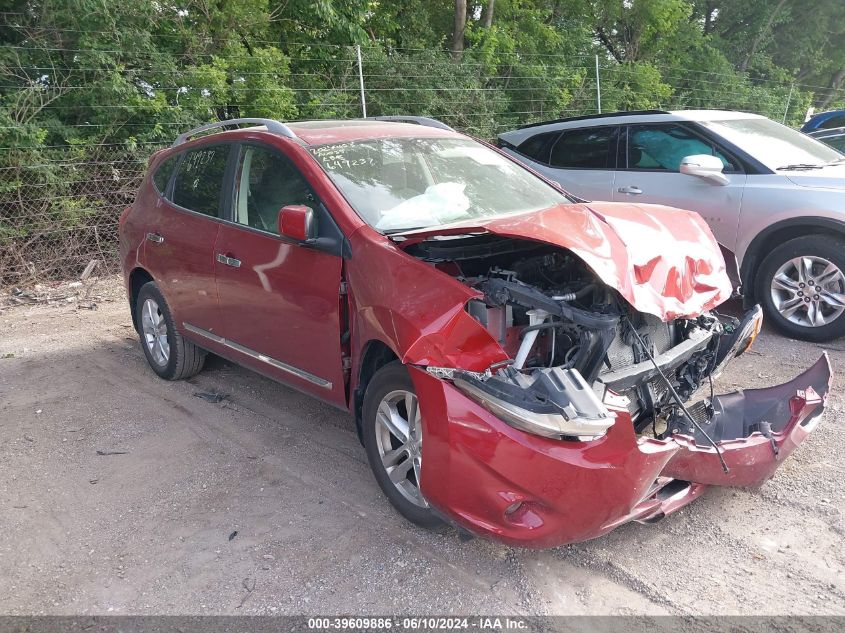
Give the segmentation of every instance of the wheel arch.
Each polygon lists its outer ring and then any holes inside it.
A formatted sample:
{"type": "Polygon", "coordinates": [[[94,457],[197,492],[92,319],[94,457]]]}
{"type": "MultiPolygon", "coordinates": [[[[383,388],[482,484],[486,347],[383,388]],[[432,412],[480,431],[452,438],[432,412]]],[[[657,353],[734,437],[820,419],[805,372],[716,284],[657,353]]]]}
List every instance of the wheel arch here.
{"type": "Polygon", "coordinates": [[[354,400],[354,412],[359,440],[362,440],[362,412],[364,395],[368,384],[377,371],[385,365],[399,359],[398,355],[385,343],[378,339],[371,339],[365,343],[362,349],[358,366],[356,387],[353,394],[354,400]]]}
{"type": "Polygon", "coordinates": [[[137,267],[131,271],[129,276],[128,291],[128,295],[130,306],[130,310],[133,326],[137,331],[136,309],[137,301],[140,290],[144,284],[154,281],[153,277],[148,271],[141,267],[137,267]]]}
{"type": "Polygon", "coordinates": [[[822,217],[791,218],[774,224],[762,231],[753,239],[745,253],[741,267],[740,274],[743,284],[744,304],[749,305],[755,303],[755,278],[762,262],[770,251],[777,246],[785,242],[796,238],[814,235],[823,235],[830,236],[831,232],[836,236],[845,239],[845,221],[822,217]]]}

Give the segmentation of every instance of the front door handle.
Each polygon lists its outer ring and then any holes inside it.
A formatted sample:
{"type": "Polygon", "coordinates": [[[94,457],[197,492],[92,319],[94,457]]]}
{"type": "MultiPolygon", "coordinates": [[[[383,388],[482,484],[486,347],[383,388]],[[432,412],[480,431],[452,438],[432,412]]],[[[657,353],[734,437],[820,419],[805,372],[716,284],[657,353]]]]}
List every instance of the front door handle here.
{"type": "Polygon", "coordinates": [[[642,194],[643,192],[639,187],[635,186],[630,186],[628,187],[621,187],[616,190],[620,193],[636,195],[642,194]]]}
{"type": "Polygon", "coordinates": [[[150,232],[146,234],[146,239],[151,242],[159,244],[164,242],[164,237],[159,234],[150,232]]]}
{"type": "Polygon", "coordinates": [[[240,267],[241,261],[237,259],[229,257],[223,254],[218,253],[216,256],[216,260],[221,263],[235,268],[240,267]]]}

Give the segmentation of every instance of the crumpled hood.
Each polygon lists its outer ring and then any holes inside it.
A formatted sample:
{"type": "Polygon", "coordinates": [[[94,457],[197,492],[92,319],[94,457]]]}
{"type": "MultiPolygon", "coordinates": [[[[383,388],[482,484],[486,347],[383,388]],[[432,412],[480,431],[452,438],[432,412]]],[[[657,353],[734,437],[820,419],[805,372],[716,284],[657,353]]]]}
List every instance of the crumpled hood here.
{"type": "Polygon", "coordinates": [[[509,237],[541,241],[568,249],[583,260],[603,282],[616,289],[638,311],[656,315],[665,320],[696,316],[728,299],[733,291],[720,249],[708,226],[698,214],[660,205],[594,202],[583,204],[562,204],[538,212],[451,224],[447,226],[403,233],[403,246],[436,235],[451,235],[483,231],[509,237]]]}

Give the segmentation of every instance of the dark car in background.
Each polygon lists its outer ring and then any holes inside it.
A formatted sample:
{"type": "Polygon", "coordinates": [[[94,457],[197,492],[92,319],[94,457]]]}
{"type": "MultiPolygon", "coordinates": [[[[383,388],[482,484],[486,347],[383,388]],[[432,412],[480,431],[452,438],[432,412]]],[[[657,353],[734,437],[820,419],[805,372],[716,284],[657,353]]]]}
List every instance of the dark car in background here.
{"type": "Polygon", "coordinates": [[[815,114],[803,124],[799,130],[808,134],[821,130],[827,130],[839,128],[845,128],[845,109],[838,109],[815,114]]]}
{"type": "Polygon", "coordinates": [[[805,122],[801,128],[801,131],[841,152],[845,153],[845,109],[839,109],[819,113],[814,115],[805,122]]]}

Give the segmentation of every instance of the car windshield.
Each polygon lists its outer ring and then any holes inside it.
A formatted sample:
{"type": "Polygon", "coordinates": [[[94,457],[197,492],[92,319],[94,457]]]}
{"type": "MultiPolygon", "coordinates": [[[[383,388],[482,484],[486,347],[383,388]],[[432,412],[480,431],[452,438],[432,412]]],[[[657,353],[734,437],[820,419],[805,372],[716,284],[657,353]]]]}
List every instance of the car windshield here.
{"type": "Polygon", "coordinates": [[[378,230],[387,233],[441,225],[453,222],[535,211],[569,201],[564,194],[507,158],[475,141],[455,138],[388,138],[316,146],[310,150],[363,220],[378,230]]]}
{"type": "Polygon", "coordinates": [[[800,169],[820,167],[842,158],[841,154],[820,142],[790,128],[765,118],[701,121],[702,124],[742,149],[771,169],[785,169],[793,167],[800,169]]]}

